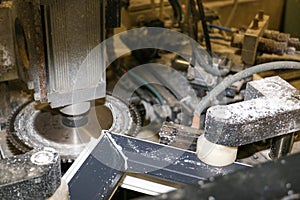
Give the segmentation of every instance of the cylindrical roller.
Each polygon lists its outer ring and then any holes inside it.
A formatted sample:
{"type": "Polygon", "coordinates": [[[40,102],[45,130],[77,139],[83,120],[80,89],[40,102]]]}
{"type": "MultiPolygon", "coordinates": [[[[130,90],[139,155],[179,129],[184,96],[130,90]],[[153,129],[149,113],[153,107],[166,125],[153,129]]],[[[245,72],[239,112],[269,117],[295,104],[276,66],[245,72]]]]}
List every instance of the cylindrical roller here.
{"type": "Polygon", "coordinates": [[[280,42],[288,42],[289,38],[290,38],[290,34],[284,33],[278,32],[280,31],[270,30],[265,30],[263,37],[274,40],[280,42]]]}
{"type": "Polygon", "coordinates": [[[280,55],[283,55],[285,52],[287,47],[287,43],[285,42],[277,42],[271,39],[261,38],[259,40],[258,51],[266,53],[272,53],[280,55]]]}
{"type": "Polygon", "coordinates": [[[201,135],[198,140],[197,143],[197,155],[200,160],[207,164],[214,166],[226,166],[232,164],[236,159],[238,147],[233,147],[225,146],[213,143],[207,140],[204,135],[201,135]]]}

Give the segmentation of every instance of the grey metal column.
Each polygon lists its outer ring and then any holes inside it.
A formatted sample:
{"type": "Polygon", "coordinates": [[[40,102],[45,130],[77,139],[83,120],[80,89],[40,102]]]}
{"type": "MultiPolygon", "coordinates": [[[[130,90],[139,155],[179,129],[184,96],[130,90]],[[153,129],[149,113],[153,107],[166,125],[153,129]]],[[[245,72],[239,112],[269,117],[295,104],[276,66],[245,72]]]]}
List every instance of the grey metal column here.
{"type": "Polygon", "coordinates": [[[272,142],[270,151],[269,155],[272,159],[279,158],[286,155],[291,152],[294,140],[294,133],[290,133],[290,134],[282,136],[279,136],[272,139],[272,142]]]}

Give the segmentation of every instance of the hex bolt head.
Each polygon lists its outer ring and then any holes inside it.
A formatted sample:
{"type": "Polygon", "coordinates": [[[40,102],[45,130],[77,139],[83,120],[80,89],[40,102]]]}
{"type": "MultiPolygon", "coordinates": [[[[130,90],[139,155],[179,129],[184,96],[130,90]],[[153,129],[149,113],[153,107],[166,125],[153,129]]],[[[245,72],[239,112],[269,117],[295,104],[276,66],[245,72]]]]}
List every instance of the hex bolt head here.
{"type": "Polygon", "coordinates": [[[264,17],[264,11],[262,10],[260,10],[258,14],[258,19],[261,21],[263,21],[264,17]]]}
{"type": "Polygon", "coordinates": [[[253,24],[252,29],[258,29],[259,27],[259,19],[254,18],[256,19],[253,20],[253,24]]]}

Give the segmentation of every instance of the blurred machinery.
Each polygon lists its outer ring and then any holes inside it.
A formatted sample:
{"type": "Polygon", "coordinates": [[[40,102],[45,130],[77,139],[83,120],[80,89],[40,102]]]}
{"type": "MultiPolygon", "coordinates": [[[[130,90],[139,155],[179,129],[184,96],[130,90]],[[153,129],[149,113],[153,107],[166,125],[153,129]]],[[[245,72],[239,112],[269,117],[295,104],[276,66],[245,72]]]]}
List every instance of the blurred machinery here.
{"type": "MultiPolygon", "coordinates": [[[[277,175],[270,175],[255,188],[255,198],[279,198],[298,199],[300,194],[298,170],[293,167],[293,176],[287,172],[289,163],[298,164],[298,154],[291,157],[285,156],[299,151],[297,143],[300,126],[300,101],[299,90],[277,76],[254,81],[252,75],[269,70],[292,69],[296,78],[300,79],[300,41],[289,34],[269,29],[270,16],[260,10],[248,27],[225,27],[220,24],[220,17],[216,11],[205,6],[201,0],[136,1],[116,0],[99,1],[95,0],[1,0],[0,5],[0,169],[0,198],[8,199],[111,199],[118,186],[139,192],[133,198],[143,194],[158,195],[184,186],[186,187],[156,199],[190,199],[216,199],[222,192],[220,184],[229,188],[234,184],[256,184],[252,177],[258,177],[267,170],[276,170],[277,175]],[[143,40],[166,46],[174,51],[144,47],[135,49],[143,40]],[[142,27],[156,27],[159,34],[152,35],[142,27]],[[129,34],[115,35],[120,29],[122,23],[124,30],[134,30],[129,34]],[[167,35],[175,32],[184,34],[180,39],[167,35]],[[265,161],[272,161],[261,166],[265,161]],[[154,63],[156,67],[146,63],[154,63]]],[[[249,197],[253,192],[243,190],[239,195],[249,197]]]]}
{"type": "Polygon", "coordinates": [[[300,47],[300,42],[298,38],[291,38],[290,34],[282,33],[272,30],[268,30],[269,16],[266,16],[263,11],[260,11],[255,17],[247,29],[241,33],[234,34],[232,38],[232,46],[238,47],[242,49],[241,57],[243,62],[246,64],[251,65],[255,64],[257,60],[257,52],[279,55],[281,56],[285,54],[292,55],[299,51],[300,47]]]}

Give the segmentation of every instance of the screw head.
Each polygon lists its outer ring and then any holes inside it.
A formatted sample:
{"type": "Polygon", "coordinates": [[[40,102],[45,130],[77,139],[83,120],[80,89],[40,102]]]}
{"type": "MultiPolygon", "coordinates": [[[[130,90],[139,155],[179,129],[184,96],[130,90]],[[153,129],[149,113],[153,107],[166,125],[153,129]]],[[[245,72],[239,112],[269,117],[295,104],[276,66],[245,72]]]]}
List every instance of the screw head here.
{"type": "Polygon", "coordinates": [[[33,154],[30,159],[33,164],[40,165],[48,165],[55,162],[57,157],[54,155],[58,153],[52,148],[46,147],[41,150],[33,154]]]}
{"type": "Polygon", "coordinates": [[[261,21],[263,21],[264,17],[264,11],[262,10],[260,10],[258,14],[258,19],[261,21]]]}

